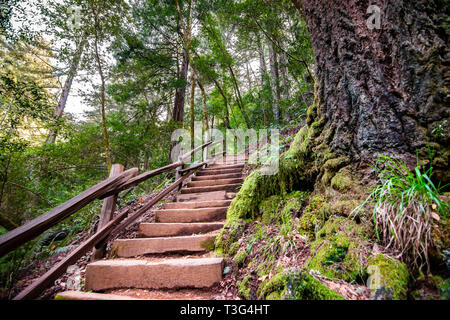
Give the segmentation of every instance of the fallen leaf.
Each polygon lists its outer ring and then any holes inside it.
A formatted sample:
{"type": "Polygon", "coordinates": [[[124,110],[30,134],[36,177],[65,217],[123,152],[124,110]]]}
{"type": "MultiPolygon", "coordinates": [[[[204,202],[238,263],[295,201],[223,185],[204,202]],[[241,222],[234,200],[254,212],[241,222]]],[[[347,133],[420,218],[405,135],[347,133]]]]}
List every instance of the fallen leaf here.
{"type": "Polygon", "coordinates": [[[440,221],[440,217],[437,213],[433,212],[431,212],[431,214],[432,218],[433,218],[438,221],[440,221]]]}

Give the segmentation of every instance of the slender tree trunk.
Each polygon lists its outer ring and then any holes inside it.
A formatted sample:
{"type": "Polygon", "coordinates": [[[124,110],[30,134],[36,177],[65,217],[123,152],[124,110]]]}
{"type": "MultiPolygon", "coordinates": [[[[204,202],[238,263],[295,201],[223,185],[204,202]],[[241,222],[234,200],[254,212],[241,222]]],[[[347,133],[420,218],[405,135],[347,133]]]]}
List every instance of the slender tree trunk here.
{"type": "Polygon", "coordinates": [[[105,150],[105,156],[109,173],[112,164],[110,154],[109,140],[107,130],[106,114],[105,107],[105,78],[103,72],[102,64],[98,50],[98,42],[97,35],[96,33],[94,43],[95,57],[99,74],[101,81],[100,95],[101,109],[102,125],[103,135],[105,150]]]}
{"type": "Polygon", "coordinates": [[[272,91],[273,101],[273,110],[274,122],[278,125],[280,118],[280,104],[281,96],[279,82],[280,84],[279,78],[278,57],[274,43],[271,41],[269,41],[269,50],[270,72],[270,78],[272,91]]]}
{"type": "Polygon", "coordinates": [[[281,97],[284,99],[289,99],[290,96],[289,91],[289,85],[287,67],[287,62],[286,55],[284,51],[281,51],[279,55],[279,67],[281,78],[281,85],[282,83],[281,90],[281,97]]]}
{"type": "Polygon", "coordinates": [[[206,93],[203,85],[197,78],[197,83],[200,89],[202,97],[203,111],[203,120],[205,132],[209,130],[208,115],[207,108],[206,93]]]}
{"type": "MultiPolygon", "coordinates": [[[[259,62],[261,81],[261,87],[263,88],[263,92],[265,91],[264,88],[270,88],[270,81],[268,75],[266,62],[263,42],[258,33],[257,35],[259,62]]],[[[264,96],[261,96],[261,101],[264,123],[265,127],[266,126],[268,125],[267,106],[266,99],[265,101],[264,96]]]]}
{"type": "Polygon", "coordinates": [[[228,64],[228,69],[229,69],[232,80],[232,81],[236,95],[238,106],[241,111],[244,118],[244,120],[246,123],[247,128],[249,128],[251,127],[249,118],[245,111],[243,104],[241,95],[238,83],[232,67],[231,64],[228,64]]]}
{"type": "Polygon", "coordinates": [[[349,0],[344,2],[317,0],[294,0],[294,4],[305,14],[312,41],[316,65],[316,100],[307,122],[309,126],[320,132],[316,144],[323,140],[335,155],[347,158],[350,163],[366,167],[381,153],[405,160],[413,168],[416,164],[416,150],[421,158],[427,158],[427,144],[436,152],[434,163],[435,178],[445,182],[449,181],[449,120],[448,107],[450,103],[448,94],[449,82],[449,60],[448,33],[443,22],[448,18],[448,4],[444,1],[432,0],[398,1],[378,0],[349,0]],[[380,28],[370,29],[367,23],[371,15],[366,12],[370,4],[380,7],[380,28]],[[444,134],[436,134],[441,125],[444,134]]]}
{"type": "Polygon", "coordinates": [[[211,29],[206,26],[209,33],[213,38],[217,45],[220,49],[226,61],[226,67],[230,74],[236,98],[236,101],[246,123],[247,128],[250,128],[251,124],[250,125],[250,120],[247,115],[244,108],[238,82],[233,69],[232,64],[232,59],[227,51],[222,39],[218,39],[216,33],[211,29]]]}
{"type": "MultiPolygon", "coordinates": [[[[77,73],[77,72],[86,41],[86,38],[81,39],[81,40],[69,70],[66,80],[64,84],[58,104],[56,108],[55,115],[55,119],[61,118],[64,112],[68,97],[69,96],[73,81],[77,73]]],[[[58,129],[54,128],[50,133],[47,139],[46,143],[54,143],[57,137],[58,129]]]]}
{"type": "Polygon", "coordinates": [[[214,79],[214,82],[216,86],[224,101],[225,111],[225,121],[224,123],[226,128],[230,129],[230,122],[228,104],[228,100],[222,88],[218,82],[218,81],[214,79]]]}
{"type": "MultiPolygon", "coordinates": [[[[190,97],[190,131],[191,145],[191,149],[192,151],[195,147],[195,141],[194,143],[195,135],[194,137],[195,129],[195,119],[194,115],[195,99],[195,76],[192,70],[190,80],[191,84],[190,97]]],[[[191,158],[193,162],[194,160],[194,153],[191,158]]]]}
{"type": "MultiPolygon", "coordinates": [[[[173,115],[172,117],[174,121],[182,122],[184,118],[184,110],[186,91],[186,87],[184,86],[181,88],[177,88],[174,100],[173,115]]],[[[181,68],[178,75],[178,79],[183,81],[183,83],[187,83],[187,75],[189,63],[188,59],[188,55],[185,49],[183,51],[181,68]]]]}

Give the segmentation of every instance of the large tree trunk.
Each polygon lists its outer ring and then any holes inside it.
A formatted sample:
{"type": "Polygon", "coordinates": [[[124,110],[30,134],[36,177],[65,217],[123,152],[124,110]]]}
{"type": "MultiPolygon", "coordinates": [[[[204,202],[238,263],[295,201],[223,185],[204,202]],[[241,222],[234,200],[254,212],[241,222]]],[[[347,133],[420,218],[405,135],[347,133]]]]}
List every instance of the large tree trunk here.
{"type": "Polygon", "coordinates": [[[381,153],[404,159],[411,167],[415,166],[416,150],[421,158],[427,158],[427,144],[436,151],[434,165],[437,179],[448,181],[448,156],[449,134],[448,107],[450,103],[448,92],[449,86],[449,66],[448,31],[444,28],[449,9],[446,1],[420,0],[411,1],[365,0],[329,1],[319,0],[294,0],[294,4],[305,14],[312,41],[316,64],[316,94],[315,109],[310,110],[307,121],[309,126],[320,130],[315,145],[325,142],[335,156],[347,158],[349,164],[366,165],[374,160],[381,153]],[[371,15],[367,13],[368,5],[377,5],[381,10],[381,29],[370,29],[366,23],[371,15]]]}

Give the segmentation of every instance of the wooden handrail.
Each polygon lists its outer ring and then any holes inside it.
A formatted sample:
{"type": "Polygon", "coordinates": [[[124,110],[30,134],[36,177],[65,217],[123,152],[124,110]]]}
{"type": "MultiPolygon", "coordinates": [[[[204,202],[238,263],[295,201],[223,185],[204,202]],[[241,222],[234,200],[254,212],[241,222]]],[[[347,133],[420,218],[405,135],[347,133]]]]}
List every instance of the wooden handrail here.
{"type": "Polygon", "coordinates": [[[115,188],[115,189],[108,192],[101,196],[99,199],[103,199],[127,189],[131,188],[142,182],[160,174],[169,171],[178,167],[184,164],[184,162],[177,162],[166,166],[146,172],[143,173],[134,177],[115,188]]]}
{"type": "MultiPolygon", "coordinates": [[[[196,148],[180,158],[181,161],[138,175],[138,169],[134,168],[110,177],[71,199],[24,225],[15,229],[0,237],[0,257],[39,235],[96,199],[103,199],[117,194],[121,191],[133,187],[139,183],[159,174],[181,167],[186,163],[182,159],[210,145],[219,143],[210,141],[201,146],[196,148]]],[[[127,219],[121,223],[126,217],[129,210],[122,211],[118,216],[99,229],[94,235],[84,242],[64,259],[48,271],[30,286],[24,289],[14,300],[28,299],[36,296],[47,286],[65,272],[65,268],[74,263],[83,255],[94,246],[98,247],[131,224],[140,216],[186,180],[198,169],[208,164],[208,160],[201,163],[193,165],[185,169],[177,170],[179,178],[167,188],[162,191],[127,219]]]]}
{"type": "Polygon", "coordinates": [[[112,238],[135,221],[139,217],[146,212],[154,205],[164,198],[168,194],[172,191],[185,180],[191,176],[195,172],[194,170],[200,168],[196,164],[195,168],[188,168],[191,172],[181,177],[168,187],[160,192],[158,195],[153,198],[136,212],[113,230],[108,237],[109,238],[104,240],[105,242],[112,238]]]}
{"type": "MultiPolygon", "coordinates": [[[[214,141],[210,141],[206,143],[200,146],[199,146],[192,150],[182,156],[182,161],[187,158],[194,154],[200,150],[202,150],[206,147],[210,145],[215,145],[223,141],[218,141],[212,142],[214,141]]],[[[206,160],[205,158],[204,160],[206,160]]]]}
{"type": "Polygon", "coordinates": [[[138,168],[134,168],[128,170],[117,176],[109,178],[85,191],[71,199],[44,214],[43,214],[24,225],[13,230],[0,237],[0,257],[20,246],[39,235],[72,214],[76,212],[94,200],[100,197],[109,191],[114,189],[119,185],[126,181],[131,177],[135,176],[138,172],[138,168]]]}
{"type": "MultiPolygon", "coordinates": [[[[88,251],[93,247],[97,247],[112,238],[124,229],[133,223],[138,218],[172,191],[180,184],[194,173],[200,166],[198,164],[193,166],[186,169],[186,170],[191,172],[183,176],[162,191],[137,211],[125,220],[124,220],[129,212],[129,208],[125,209],[115,218],[98,231],[65,258],[17,295],[13,300],[31,299],[39,295],[39,293],[54,281],[60,276],[65,273],[67,267],[75,262],[88,251]],[[117,224],[122,221],[122,223],[118,225],[117,224]]],[[[206,164],[205,162],[200,165],[206,164]]]]}
{"type": "Polygon", "coordinates": [[[75,263],[80,258],[96,244],[116,226],[121,221],[127,216],[129,209],[127,208],[120,213],[116,218],[111,221],[78,247],[65,258],[30,285],[17,295],[13,300],[31,299],[39,295],[40,292],[56,280],[60,276],[65,273],[68,266],[75,263]]]}

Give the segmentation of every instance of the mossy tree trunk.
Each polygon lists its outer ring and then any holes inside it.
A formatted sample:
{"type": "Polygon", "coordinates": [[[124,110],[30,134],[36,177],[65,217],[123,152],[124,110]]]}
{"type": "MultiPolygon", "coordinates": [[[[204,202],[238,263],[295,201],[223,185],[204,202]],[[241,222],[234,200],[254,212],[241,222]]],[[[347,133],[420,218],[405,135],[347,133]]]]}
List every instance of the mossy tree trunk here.
{"type": "Polygon", "coordinates": [[[294,4],[306,18],[311,37],[316,63],[316,98],[314,106],[309,110],[307,124],[316,128],[315,146],[325,144],[335,159],[341,157],[340,166],[355,165],[362,170],[381,153],[403,159],[411,167],[415,166],[416,150],[421,158],[426,158],[428,146],[435,150],[434,166],[437,180],[448,181],[449,132],[448,109],[450,102],[449,93],[449,55],[447,22],[449,8],[445,1],[433,0],[406,1],[366,0],[331,1],[317,0],[293,0],[294,4]],[[372,14],[366,12],[371,4],[380,7],[380,28],[369,29],[367,22],[372,14]]]}

